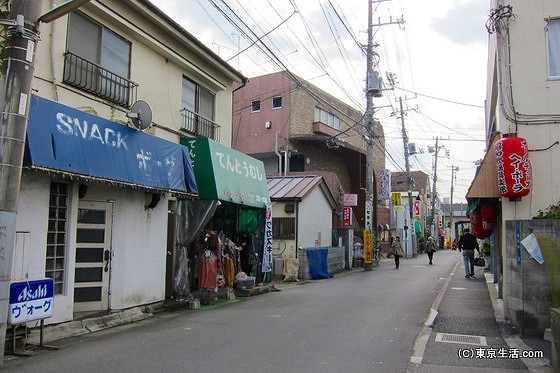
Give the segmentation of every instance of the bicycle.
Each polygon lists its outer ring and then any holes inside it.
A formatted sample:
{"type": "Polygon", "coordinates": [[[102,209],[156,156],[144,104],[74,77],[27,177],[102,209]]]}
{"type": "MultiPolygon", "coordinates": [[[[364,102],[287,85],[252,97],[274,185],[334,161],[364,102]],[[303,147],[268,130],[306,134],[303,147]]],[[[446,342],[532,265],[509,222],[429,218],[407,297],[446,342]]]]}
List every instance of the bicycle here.
{"type": "Polygon", "coordinates": [[[282,240],[274,240],[272,246],[272,254],[275,256],[282,256],[286,249],[286,242],[282,240]]]}

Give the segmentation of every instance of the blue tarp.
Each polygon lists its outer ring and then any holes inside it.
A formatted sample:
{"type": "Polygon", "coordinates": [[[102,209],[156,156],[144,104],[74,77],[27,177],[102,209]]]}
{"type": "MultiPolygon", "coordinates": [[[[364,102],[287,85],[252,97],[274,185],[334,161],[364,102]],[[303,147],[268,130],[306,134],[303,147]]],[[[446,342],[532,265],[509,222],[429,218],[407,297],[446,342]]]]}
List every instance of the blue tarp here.
{"type": "Polygon", "coordinates": [[[34,168],[60,172],[66,174],[85,177],[181,194],[197,194],[197,189],[189,153],[187,147],[142,132],[126,126],[34,95],[31,99],[27,132],[26,152],[24,165],[34,168]]]}
{"type": "Polygon", "coordinates": [[[311,279],[328,279],[333,277],[333,275],[328,273],[328,266],[327,262],[328,248],[319,248],[317,249],[306,249],[306,252],[309,264],[309,271],[311,279]]]}

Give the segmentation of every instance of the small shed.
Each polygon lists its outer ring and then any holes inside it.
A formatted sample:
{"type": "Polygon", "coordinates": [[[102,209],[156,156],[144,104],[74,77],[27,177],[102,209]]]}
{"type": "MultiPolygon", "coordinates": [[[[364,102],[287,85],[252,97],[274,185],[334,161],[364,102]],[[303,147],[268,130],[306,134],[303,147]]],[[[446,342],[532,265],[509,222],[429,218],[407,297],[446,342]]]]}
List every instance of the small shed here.
{"type": "Polygon", "coordinates": [[[273,255],[281,257],[291,254],[294,258],[298,257],[297,247],[328,247],[332,245],[333,214],[336,214],[336,202],[322,176],[305,175],[299,176],[271,177],[267,179],[270,198],[272,205],[273,227],[273,255]]]}

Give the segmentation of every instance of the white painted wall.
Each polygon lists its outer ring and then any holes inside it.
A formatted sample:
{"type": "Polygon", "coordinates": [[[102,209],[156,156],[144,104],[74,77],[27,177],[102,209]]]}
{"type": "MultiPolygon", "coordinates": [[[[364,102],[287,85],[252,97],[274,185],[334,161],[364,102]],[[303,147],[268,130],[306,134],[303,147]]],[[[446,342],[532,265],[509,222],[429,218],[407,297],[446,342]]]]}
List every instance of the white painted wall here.
{"type": "MultiPolygon", "coordinates": [[[[273,218],[284,218],[284,217],[297,219],[298,203],[293,203],[295,204],[294,213],[286,213],[284,210],[285,202],[272,202],[272,214],[273,218]]],[[[297,257],[297,244],[296,239],[291,240],[283,239],[278,241],[284,241],[286,248],[282,256],[286,256],[291,255],[295,258],[297,257]]],[[[278,243],[273,243],[273,247],[277,247],[278,243]]]]}
{"type": "Polygon", "coordinates": [[[332,220],[332,210],[328,201],[320,187],[315,187],[309,194],[304,197],[298,208],[299,213],[298,222],[298,246],[306,247],[325,246],[331,246],[332,220]],[[318,239],[318,245],[315,244],[318,239]]]}
{"type": "MultiPolygon", "coordinates": [[[[112,311],[165,300],[165,275],[167,232],[167,198],[163,197],[154,209],[144,209],[150,198],[146,191],[95,184],[89,186],[88,192],[84,200],[99,201],[113,201],[112,257],[110,286],[111,292],[109,304],[112,311]]],[[[47,232],[50,179],[44,174],[37,172],[24,172],[20,194],[16,230],[22,232],[30,232],[27,236],[26,253],[15,258],[12,273],[17,276],[13,280],[23,280],[26,273],[29,280],[44,278],[47,232]]],[[[54,317],[44,320],[48,324],[73,320],[73,295],[76,221],[78,203],[77,184],[70,185],[69,212],[67,230],[67,251],[65,267],[65,287],[64,294],[55,296],[54,317]]]]}
{"type": "MultiPolygon", "coordinates": [[[[547,75],[547,54],[545,29],[546,17],[560,17],[560,2],[553,0],[547,0],[535,3],[519,0],[510,2],[513,6],[513,12],[518,15],[510,24],[511,50],[511,69],[515,110],[524,114],[560,114],[560,80],[549,79],[547,75]]],[[[523,219],[530,219],[560,200],[560,176],[558,162],[560,158],[560,146],[556,145],[547,150],[529,152],[529,156],[532,166],[533,185],[531,193],[519,202],[511,202],[504,198],[502,202],[504,220],[523,219]]],[[[556,124],[521,124],[517,127],[519,136],[526,139],[530,150],[546,149],[560,138],[560,126],[556,124]]],[[[504,134],[516,128],[500,111],[498,130],[504,134]]]]}

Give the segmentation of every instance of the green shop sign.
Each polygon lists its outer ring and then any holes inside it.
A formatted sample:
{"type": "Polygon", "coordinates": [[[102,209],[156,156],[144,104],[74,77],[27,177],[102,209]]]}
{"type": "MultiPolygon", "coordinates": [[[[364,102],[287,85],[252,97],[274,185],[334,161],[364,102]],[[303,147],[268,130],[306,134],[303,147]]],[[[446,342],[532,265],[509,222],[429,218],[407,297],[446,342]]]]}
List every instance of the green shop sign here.
{"type": "Polygon", "coordinates": [[[200,199],[216,199],[253,207],[265,208],[270,199],[267,184],[265,171],[263,162],[240,152],[215,142],[207,138],[198,138],[182,137],[181,144],[186,146],[189,150],[200,199]]]}

